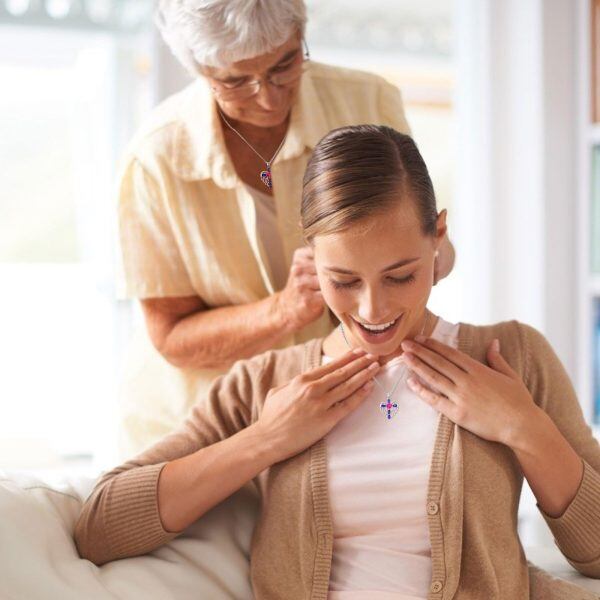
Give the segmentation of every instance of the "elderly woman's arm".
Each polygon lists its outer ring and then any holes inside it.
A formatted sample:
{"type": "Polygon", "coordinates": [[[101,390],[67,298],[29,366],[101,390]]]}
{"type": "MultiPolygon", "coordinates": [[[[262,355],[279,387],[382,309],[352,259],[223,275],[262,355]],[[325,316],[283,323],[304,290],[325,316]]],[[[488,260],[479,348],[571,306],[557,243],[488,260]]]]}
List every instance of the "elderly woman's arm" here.
{"type": "Polygon", "coordinates": [[[273,347],[286,336],[294,333],[320,316],[325,308],[313,264],[312,251],[308,248],[301,248],[295,252],[287,284],[283,290],[254,303],[209,309],[199,297],[152,298],[141,301],[150,337],[157,350],[171,363],[181,368],[226,368],[237,360],[257,355],[273,347]]]}

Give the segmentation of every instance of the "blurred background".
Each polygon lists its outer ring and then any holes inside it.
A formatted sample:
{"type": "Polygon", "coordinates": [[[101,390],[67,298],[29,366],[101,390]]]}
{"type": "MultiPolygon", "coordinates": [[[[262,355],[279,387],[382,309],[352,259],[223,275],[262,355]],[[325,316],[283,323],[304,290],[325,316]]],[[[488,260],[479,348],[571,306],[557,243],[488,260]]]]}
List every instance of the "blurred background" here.
{"type": "MultiPolygon", "coordinates": [[[[378,0],[375,4],[348,0],[310,0],[307,40],[313,60],[378,72],[401,88],[412,132],[430,168],[440,206],[449,210],[450,236],[457,250],[456,269],[434,291],[430,307],[448,320],[481,323],[517,318],[538,328],[549,338],[573,379],[586,418],[593,427],[600,423],[600,124],[596,101],[599,42],[594,34],[598,0],[378,0]]],[[[0,0],[0,385],[0,468],[97,472],[116,462],[116,430],[121,364],[140,311],[128,301],[117,300],[116,183],[119,159],[128,140],[155,103],[189,83],[187,76],[170,55],[152,24],[152,0],[0,0]]],[[[522,530],[532,536],[540,533],[526,518],[535,511],[531,497],[524,502],[522,530]]]]}

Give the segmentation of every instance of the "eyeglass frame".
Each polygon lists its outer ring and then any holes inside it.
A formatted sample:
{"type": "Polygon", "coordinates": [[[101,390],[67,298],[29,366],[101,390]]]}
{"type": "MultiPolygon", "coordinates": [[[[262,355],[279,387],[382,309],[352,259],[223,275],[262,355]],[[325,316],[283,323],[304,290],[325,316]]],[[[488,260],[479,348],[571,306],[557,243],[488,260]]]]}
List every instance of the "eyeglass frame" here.
{"type": "MultiPolygon", "coordinates": [[[[283,84],[278,84],[272,81],[272,78],[282,73],[276,73],[261,79],[257,79],[241,84],[237,87],[226,88],[224,84],[219,82],[208,76],[211,81],[211,89],[216,96],[222,98],[223,91],[228,92],[234,92],[234,97],[236,91],[242,90],[247,87],[249,88],[256,86],[256,91],[246,96],[242,96],[238,99],[248,99],[254,97],[259,93],[261,86],[267,83],[276,87],[284,87],[296,81],[300,78],[310,62],[310,52],[306,40],[302,36],[302,44],[304,48],[304,52],[300,66],[298,78],[283,84]]],[[[294,63],[291,63],[288,68],[291,68],[294,63]]],[[[234,100],[237,98],[229,98],[234,100]]]]}

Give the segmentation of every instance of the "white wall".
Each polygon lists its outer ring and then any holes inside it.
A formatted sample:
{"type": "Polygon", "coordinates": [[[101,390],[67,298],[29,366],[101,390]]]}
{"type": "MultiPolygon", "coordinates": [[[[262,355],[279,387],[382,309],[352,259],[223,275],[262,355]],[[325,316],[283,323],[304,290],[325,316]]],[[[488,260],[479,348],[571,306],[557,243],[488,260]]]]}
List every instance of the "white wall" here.
{"type": "Polygon", "coordinates": [[[457,176],[456,228],[454,238],[457,248],[457,275],[462,281],[464,318],[475,322],[496,321],[514,318],[530,323],[545,333],[572,375],[575,367],[575,287],[576,257],[574,247],[575,210],[574,206],[575,156],[575,38],[574,34],[575,6],[571,0],[457,0],[457,109],[459,166],[457,176]]]}

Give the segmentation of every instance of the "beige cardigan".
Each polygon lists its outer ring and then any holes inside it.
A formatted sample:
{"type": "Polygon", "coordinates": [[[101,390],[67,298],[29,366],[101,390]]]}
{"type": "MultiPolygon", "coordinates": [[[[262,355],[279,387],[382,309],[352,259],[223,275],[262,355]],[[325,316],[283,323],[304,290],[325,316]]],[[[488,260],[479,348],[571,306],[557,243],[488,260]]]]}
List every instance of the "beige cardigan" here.
{"type": "MultiPolygon", "coordinates": [[[[517,532],[517,513],[523,476],[513,451],[503,445],[486,441],[441,416],[432,455],[426,507],[430,531],[432,572],[429,599],[520,600],[530,598],[583,599],[595,596],[528,566],[517,532]]],[[[301,345],[274,351],[237,363],[230,373],[216,381],[205,400],[197,403],[183,427],[146,451],[103,476],[88,499],[76,527],[75,540],[81,556],[99,564],[120,558],[146,553],[176,536],[162,528],[157,501],[157,483],[163,464],[230,436],[258,419],[268,390],[319,364],[322,348],[321,338],[301,345]]],[[[251,579],[256,599],[326,600],[332,556],[333,531],[328,498],[326,445],[323,439],[305,451],[264,471],[256,479],[263,508],[253,536],[251,555],[251,579]]],[[[584,475],[577,494],[561,518],[545,518],[562,553],[577,570],[586,575],[600,579],[600,447],[587,426],[567,374],[545,338],[533,328],[513,321],[490,326],[459,325],[458,349],[483,362],[489,341],[499,337],[503,355],[522,377],[537,404],[548,413],[584,462],[584,475]]]]}

